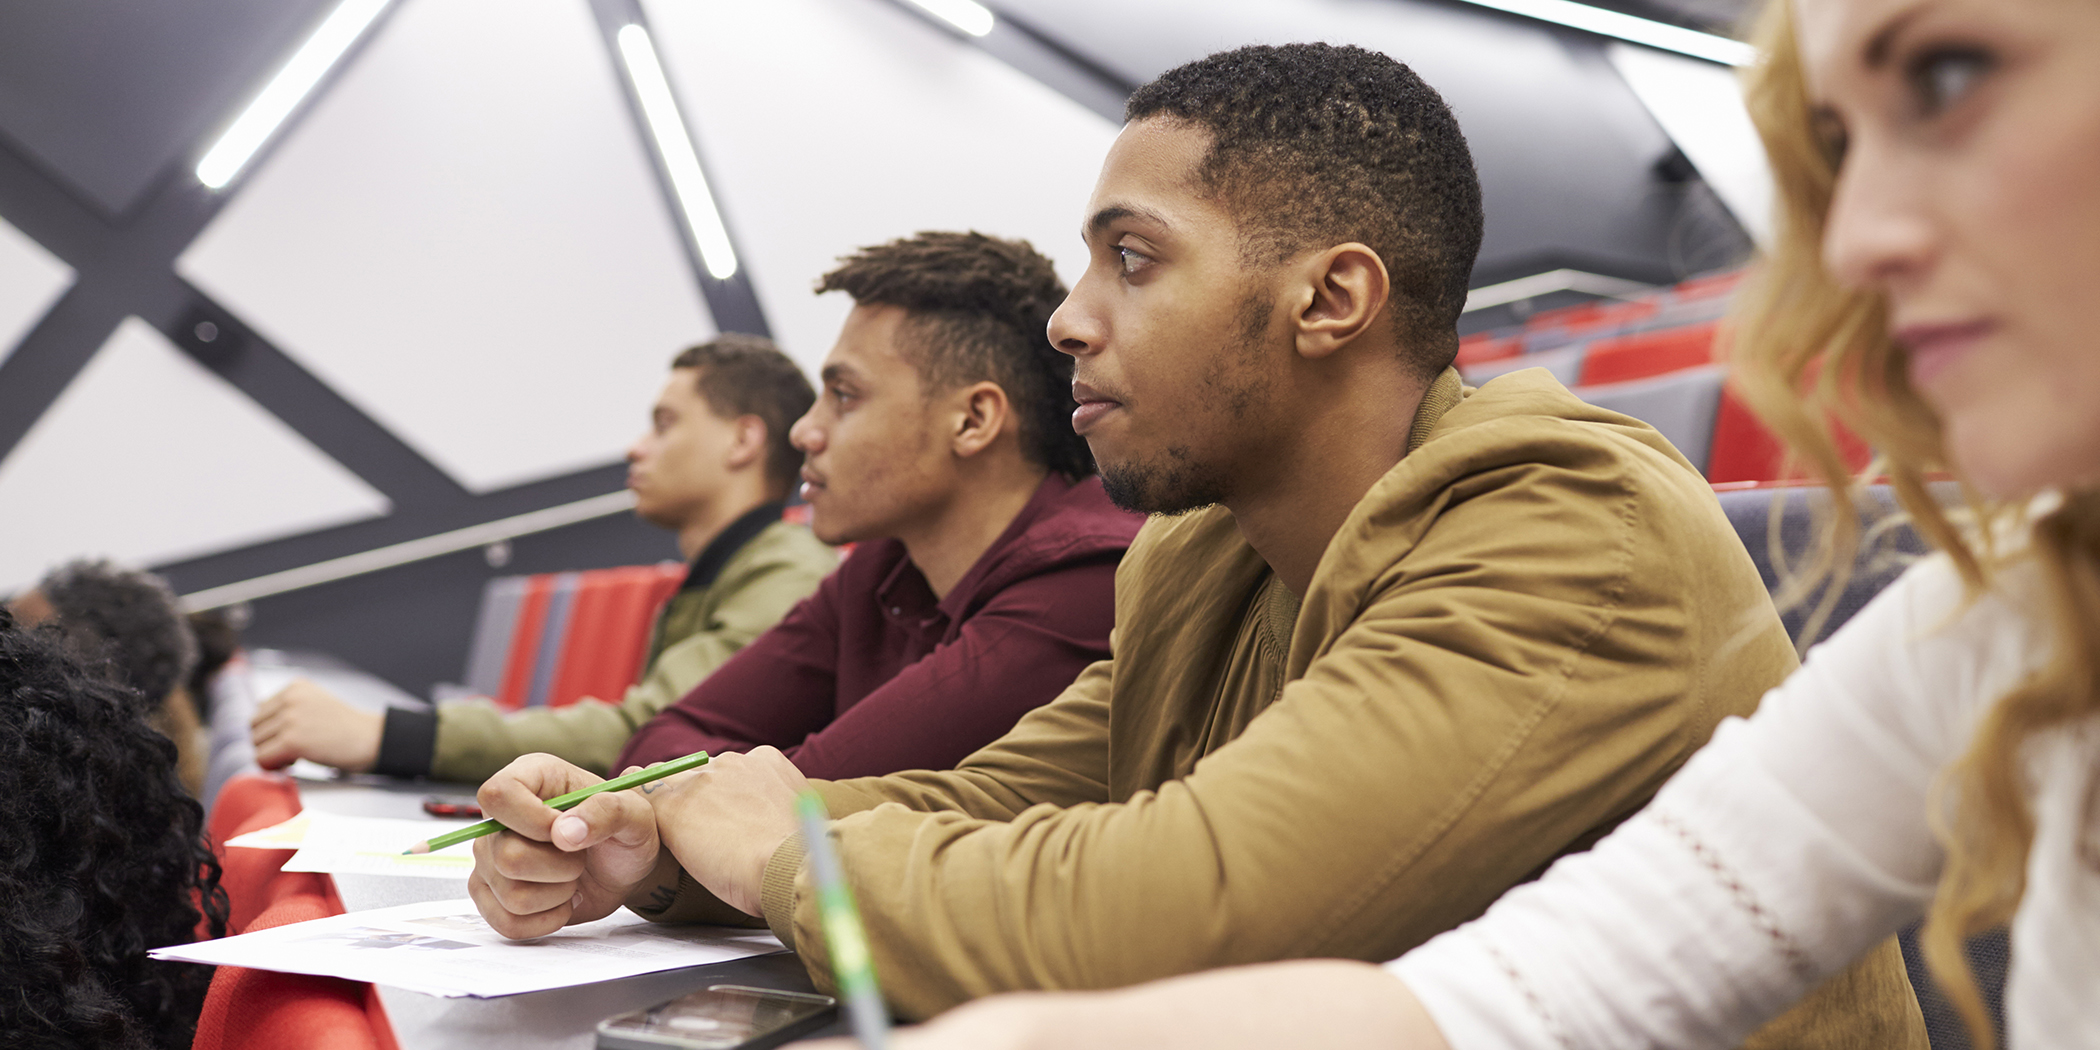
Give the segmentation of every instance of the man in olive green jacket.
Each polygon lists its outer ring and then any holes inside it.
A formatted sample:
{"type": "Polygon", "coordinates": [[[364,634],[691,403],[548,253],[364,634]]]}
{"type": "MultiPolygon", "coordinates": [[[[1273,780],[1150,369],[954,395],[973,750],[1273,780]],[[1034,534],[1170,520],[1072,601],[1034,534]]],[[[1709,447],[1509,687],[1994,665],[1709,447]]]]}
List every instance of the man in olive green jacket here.
{"type": "MultiPolygon", "coordinates": [[[[824,797],[887,999],[905,1017],[923,1017],[974,997],[1007,990],[1110,987],[1222,965],[1319,955],[1382,961],[1460,923],[1564,853],[1584,848],[1642,805],[1726,715],[1749,712],[1796,660],[1754,567],[1697,470],[1646,424],[1583,404],[1541,371],[1520,372],[1469,392],[1449,366],[1481,226],[1477,183],[1455,122],[1436,94],[1391,58],[1352,48],[1294,45],[1213,55],[1139,89],[1088,208],[1089,269],[1048,326],[1052,343],[1075,358],[1076,420],[1119,503],[1156,513],[1120,564],[1112,657],[954,770],[810,783],[779,756],[761,750],[557,815],[538,801],[588,780],[550,760],[522,759],[483,785],[482,805],[513,832],[479,840],[470,893],[495,929],[524,938],[628,906],[659,921],[763,919],[828,984],[832,959],[791,802],[806,785],[824,797]]],[[[1924,1047],[1923,1022],[1891,941],[1756,1037],[1760,1047],[1924,1047]]]]}
{"type": "Polygon", "coordinates": [[[274,769],[301,757],[345,769],[477,783],[521,755],[541,751],[604,774],[634,730],[669,706],[809,594],[838,564],[838,555],[803,526],[781,521],[782,503],[797,477],[802,457],[787,440],[790,427],[814,403],[814,392],[797,366],[763,337],[727,334],[680,353],[651,413],[650,429],[628,450],[629,482],[640,518],[673,531],[690,568],[683,584],[656,618],[641,678],[617,704],[586,698],[570,705],[505,713],[486,700],[444,703],[434,713],[392,708],[382,714],[354,708],[308,680],[297,680],[259,706],[253,725],[258,764],[274,769]]]}

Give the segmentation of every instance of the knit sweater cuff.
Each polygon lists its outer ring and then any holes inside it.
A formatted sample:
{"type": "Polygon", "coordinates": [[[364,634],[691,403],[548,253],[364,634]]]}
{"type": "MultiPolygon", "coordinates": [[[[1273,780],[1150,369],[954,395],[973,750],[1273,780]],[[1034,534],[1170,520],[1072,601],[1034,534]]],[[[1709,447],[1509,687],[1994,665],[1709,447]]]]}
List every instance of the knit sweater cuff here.
{"type": "Polygon", "coordinates": [[[796,881],[804,865],[805,847],[798,833],[784,840],[771,857],[763,874],[761,904],[766,922],[785,947],[797,951],[795,928],[797,898],[796,881]]]}
{"type": "Polygon", "coordinates": [[[432,768],[439,725],[438,714],[433,711],[419,711],[390,706],[386,711],[379,749],[371,772],[400,777],[418,777],[430,775],[432,768]]]}

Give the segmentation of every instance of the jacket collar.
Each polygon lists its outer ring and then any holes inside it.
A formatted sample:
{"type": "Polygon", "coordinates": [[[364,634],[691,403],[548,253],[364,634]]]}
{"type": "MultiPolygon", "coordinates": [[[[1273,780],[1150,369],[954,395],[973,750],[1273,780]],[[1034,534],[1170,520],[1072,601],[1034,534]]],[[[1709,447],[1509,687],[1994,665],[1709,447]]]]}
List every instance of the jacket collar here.
{"type": "Polygon", "coordinates": [[[731,558],[769,525],[780,520],[785,507],[784,502],[777,501],[762,504],[736,519],[715,536],[693,560],[679,591],[700,590],[711,586],[731,558]]]}

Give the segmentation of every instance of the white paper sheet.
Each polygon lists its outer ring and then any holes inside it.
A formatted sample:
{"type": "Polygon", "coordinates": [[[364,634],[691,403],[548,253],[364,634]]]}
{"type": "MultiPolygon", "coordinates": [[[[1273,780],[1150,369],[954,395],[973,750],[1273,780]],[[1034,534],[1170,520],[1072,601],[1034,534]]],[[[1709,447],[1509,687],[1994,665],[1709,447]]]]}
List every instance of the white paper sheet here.
{"type": "Polygon", "coordinates": [[[303,843],[312,815],[311,811],[303,811],[298,814],[276,825],[239,835],[227,841],[224,845],[234,848],[278,849],[298,849],[303,843]]]}
{"type": "Polygon", "coordinates": [[[329,917],[216,940],[153,950],[152,958],[327,976],[381,984],[448,998],[489,998],[592,983],[782,951],[782,945],[769,931],[721,927],[656,925],[624,909],[602,920],[569,928],[531,942],[513,942],[499,936],[482,920],[469,899],[411,904],[329,917]]]}
{"type": "Polygon", "coordinates": [[[385,875],[464,879],[471,874],[473,863],[471,840],[429,854],[404,855],[402,851],[419,842],[477,822],[456,820],[356,817],[309,811],[309,821],[298,851],[285,863],[284,871],[385,875]]]}

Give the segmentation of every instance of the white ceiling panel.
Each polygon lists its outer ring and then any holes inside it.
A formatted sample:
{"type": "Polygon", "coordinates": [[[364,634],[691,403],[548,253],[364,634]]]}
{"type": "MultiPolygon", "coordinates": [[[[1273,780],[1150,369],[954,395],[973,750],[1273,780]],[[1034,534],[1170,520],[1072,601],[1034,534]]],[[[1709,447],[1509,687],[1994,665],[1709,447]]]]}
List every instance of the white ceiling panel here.
{"type": "Polygon", "coordinates": [[[851,302],[841,295],[813,297],[810,286],[840,254],[925,229],[970,229],[1027,240],[1054,260],[1068,283],[1077,278],[1086,261],[1077,238],[1082,209],[1117,128],[1099,116],[917,16],[876,0],[645,0],[644,6],[771,325],[786,350],[811,370],[827,351],[851,302]]]}
{"type": "Polygon", "coordinates": [[[280,421],[171,345],[159,333],[137,318],[128,318],[0,466],[0,505],[14,509],[0,528],[0,594],[31,583],[53,564],[76,556],[105,555],[138,565],[177,560],[384,514],[390,509],[386,499],[280,421]]]}
{"type": "Polygon", "coordinates": [[[0,361],[4,361],[18,343],[72,283],[73,270],[12,225],[0,219],[0,361]]]}
{"type": "Polygon", "coordinates": [[[472,490],[486,491],[615,460],[645,421],[647,406],[673,354],[713,329],[607,52],[583,0],[407,0],[303,122],[281,143],[179,264],[181,271],[472,490]]]}

